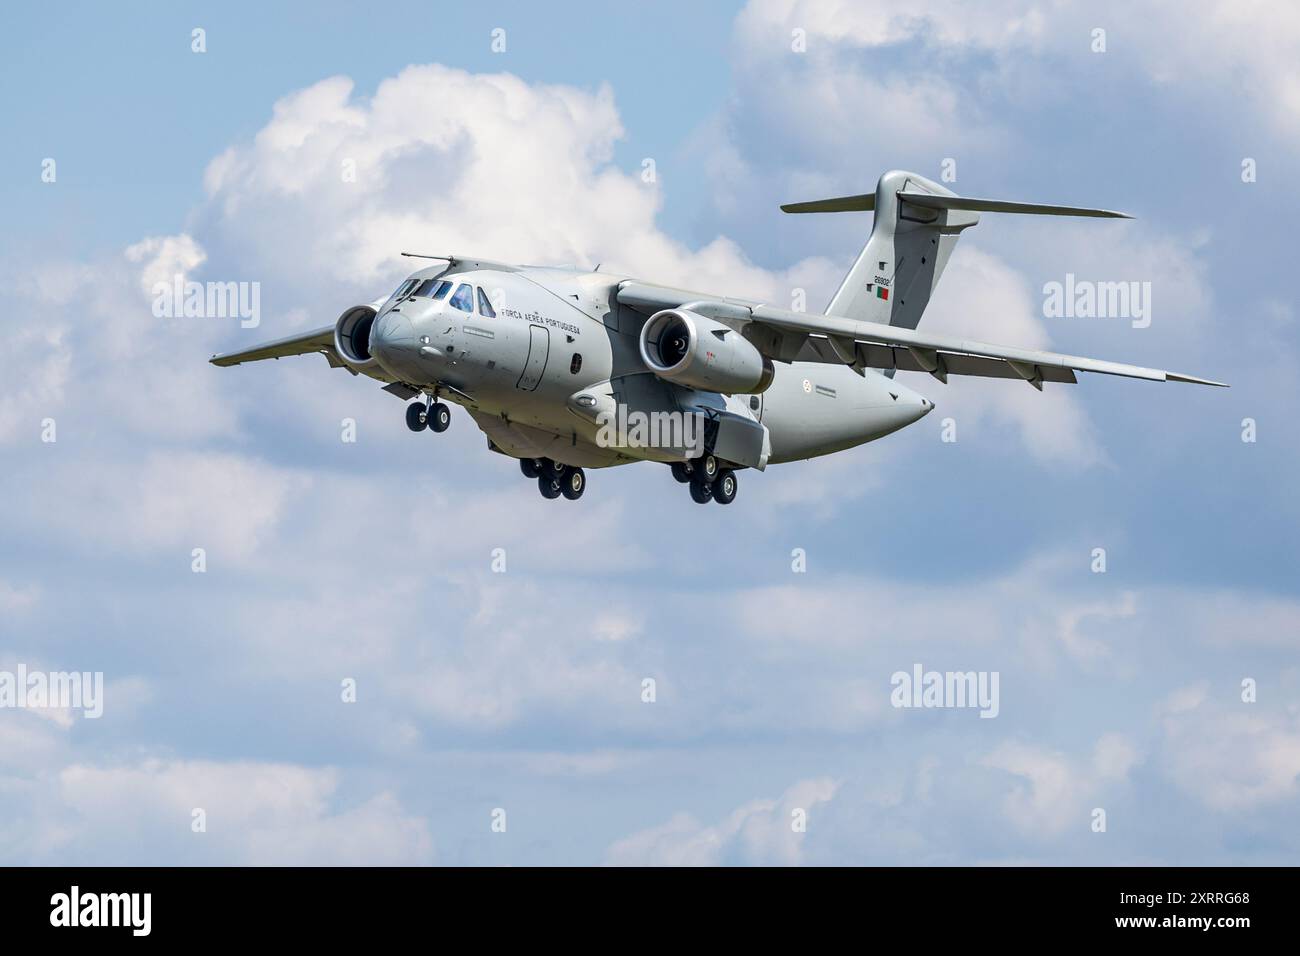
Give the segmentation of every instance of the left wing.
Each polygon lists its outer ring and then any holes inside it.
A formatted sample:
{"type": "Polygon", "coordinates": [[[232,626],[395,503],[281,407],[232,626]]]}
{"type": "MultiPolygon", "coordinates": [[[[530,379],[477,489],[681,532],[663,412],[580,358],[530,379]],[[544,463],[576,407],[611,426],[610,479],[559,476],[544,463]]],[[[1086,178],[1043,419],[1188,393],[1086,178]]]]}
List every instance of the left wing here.
{"type": "Polygon", "coordinates": [[[860,373],[866,368],[924,371],[945,382],[949,374],[1023,379],[1041,391],[1043,381],[1075,383],[1075,370],[1156,381],[1174,381],[1225,387],[1225,383],[1161,370],[1060,353],[998,345],[842,317],[794,312],[747,300],[708,296],[673,288],[626,280],[619,286],[617,301],[633,309],[652,312],[672,308],[690,310],[735,327],[766,356],[779,361],[814,361],[851,366],[860,373]]]}

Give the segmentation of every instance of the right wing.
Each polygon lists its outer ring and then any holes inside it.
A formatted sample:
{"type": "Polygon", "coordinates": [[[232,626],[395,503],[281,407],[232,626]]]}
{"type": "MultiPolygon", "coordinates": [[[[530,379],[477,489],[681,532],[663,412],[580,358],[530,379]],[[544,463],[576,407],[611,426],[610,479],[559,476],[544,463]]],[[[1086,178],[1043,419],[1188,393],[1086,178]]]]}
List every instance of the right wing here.
{"type": "Polygon", "coordinates": [[[334,347],[334,325],[270,342],[240,351],[214,355],[209,362],[220,367],[230,367],[249,362],[315,353],[323,354],[331,368],[344,368],[353,375],[364,374],[385,384],[385,389],[400,398],[406,399],[418,394],[416,390],[407,385],[398,382],[381,368],[377,362],[360,369],[354,368],[340,358],[334,347]]]}
{"type": "Polygon", "coordinates": [[[210,363],[224,368],[248,362],[319,352],[324,354],[332,367],[343,365],[334,349],[334,325],[281,339],[240,351],[215,355],[210,359],[210,363]]]}
{"type": "Polygon", "coordinates": [[[767,357],[782,361],[800,360],[849,365],[860,373],[865,368],[923,371],[946,383],[948,374],[1023,379],[1040,390],[1044,382],[1075,383],[1075,370],[1155,381],[1173,381],[1224,387],[1223,383],[1161,370],[1072,355],[979,342],[957,337],[841,317],[789,311],[747,300],[706,295],[626,279],[617,292],[618,302],[643,312],[680,308],[694,311],[736,328],[767,357]]]}

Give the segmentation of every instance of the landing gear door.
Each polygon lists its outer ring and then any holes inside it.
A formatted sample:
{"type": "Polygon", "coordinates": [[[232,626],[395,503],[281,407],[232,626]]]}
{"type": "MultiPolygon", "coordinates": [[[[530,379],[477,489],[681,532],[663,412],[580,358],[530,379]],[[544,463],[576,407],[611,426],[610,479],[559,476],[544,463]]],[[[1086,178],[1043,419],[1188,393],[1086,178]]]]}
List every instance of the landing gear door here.
{"type": "Polygon", "coordinates": [[[545,326],[530,325],[529,353],[522,373],[517,383],[518,388],[525,391],[534,391],[540,382],[547,362],[549,351],[549,331],[545,326]]]}

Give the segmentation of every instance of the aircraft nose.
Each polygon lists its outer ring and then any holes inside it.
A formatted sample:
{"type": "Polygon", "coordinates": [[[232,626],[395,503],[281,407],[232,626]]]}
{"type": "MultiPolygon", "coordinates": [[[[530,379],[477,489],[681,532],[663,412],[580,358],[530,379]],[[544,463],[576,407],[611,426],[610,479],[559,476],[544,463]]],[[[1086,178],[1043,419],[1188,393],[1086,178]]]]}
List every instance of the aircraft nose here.
{"type": "Polygon", "coordinates": [[[379,317],[375,322],[371,332],[370,351],[380,365],[393,374],[401,374],[400,369],[407,360],[418,352],[418,345],[411,321],[399,312],[390,311],[379,317]]]}

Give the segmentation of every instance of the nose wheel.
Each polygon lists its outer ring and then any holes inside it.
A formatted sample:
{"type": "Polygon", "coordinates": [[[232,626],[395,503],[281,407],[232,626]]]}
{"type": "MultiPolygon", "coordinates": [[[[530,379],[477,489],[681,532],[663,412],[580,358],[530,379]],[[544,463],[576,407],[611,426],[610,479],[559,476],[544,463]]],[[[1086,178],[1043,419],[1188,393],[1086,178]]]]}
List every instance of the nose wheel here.
{"type": "Polygon", "coordinates": [[[427,415],[427,423],[430,430],[436,433],[441,433],[447,430],[451,422],[449,407],[443,403],[437,402],[431,406],[427,415]]]}
{"type": "Polygon", "coordinates": [[[427,428],[436,433],[445,432],[451,423],[450,407],[438,401],[428,405],[418,401],[408,405],[406,409],[406,422],[409,429],[414,432],[420,432],[427,428]]]}

